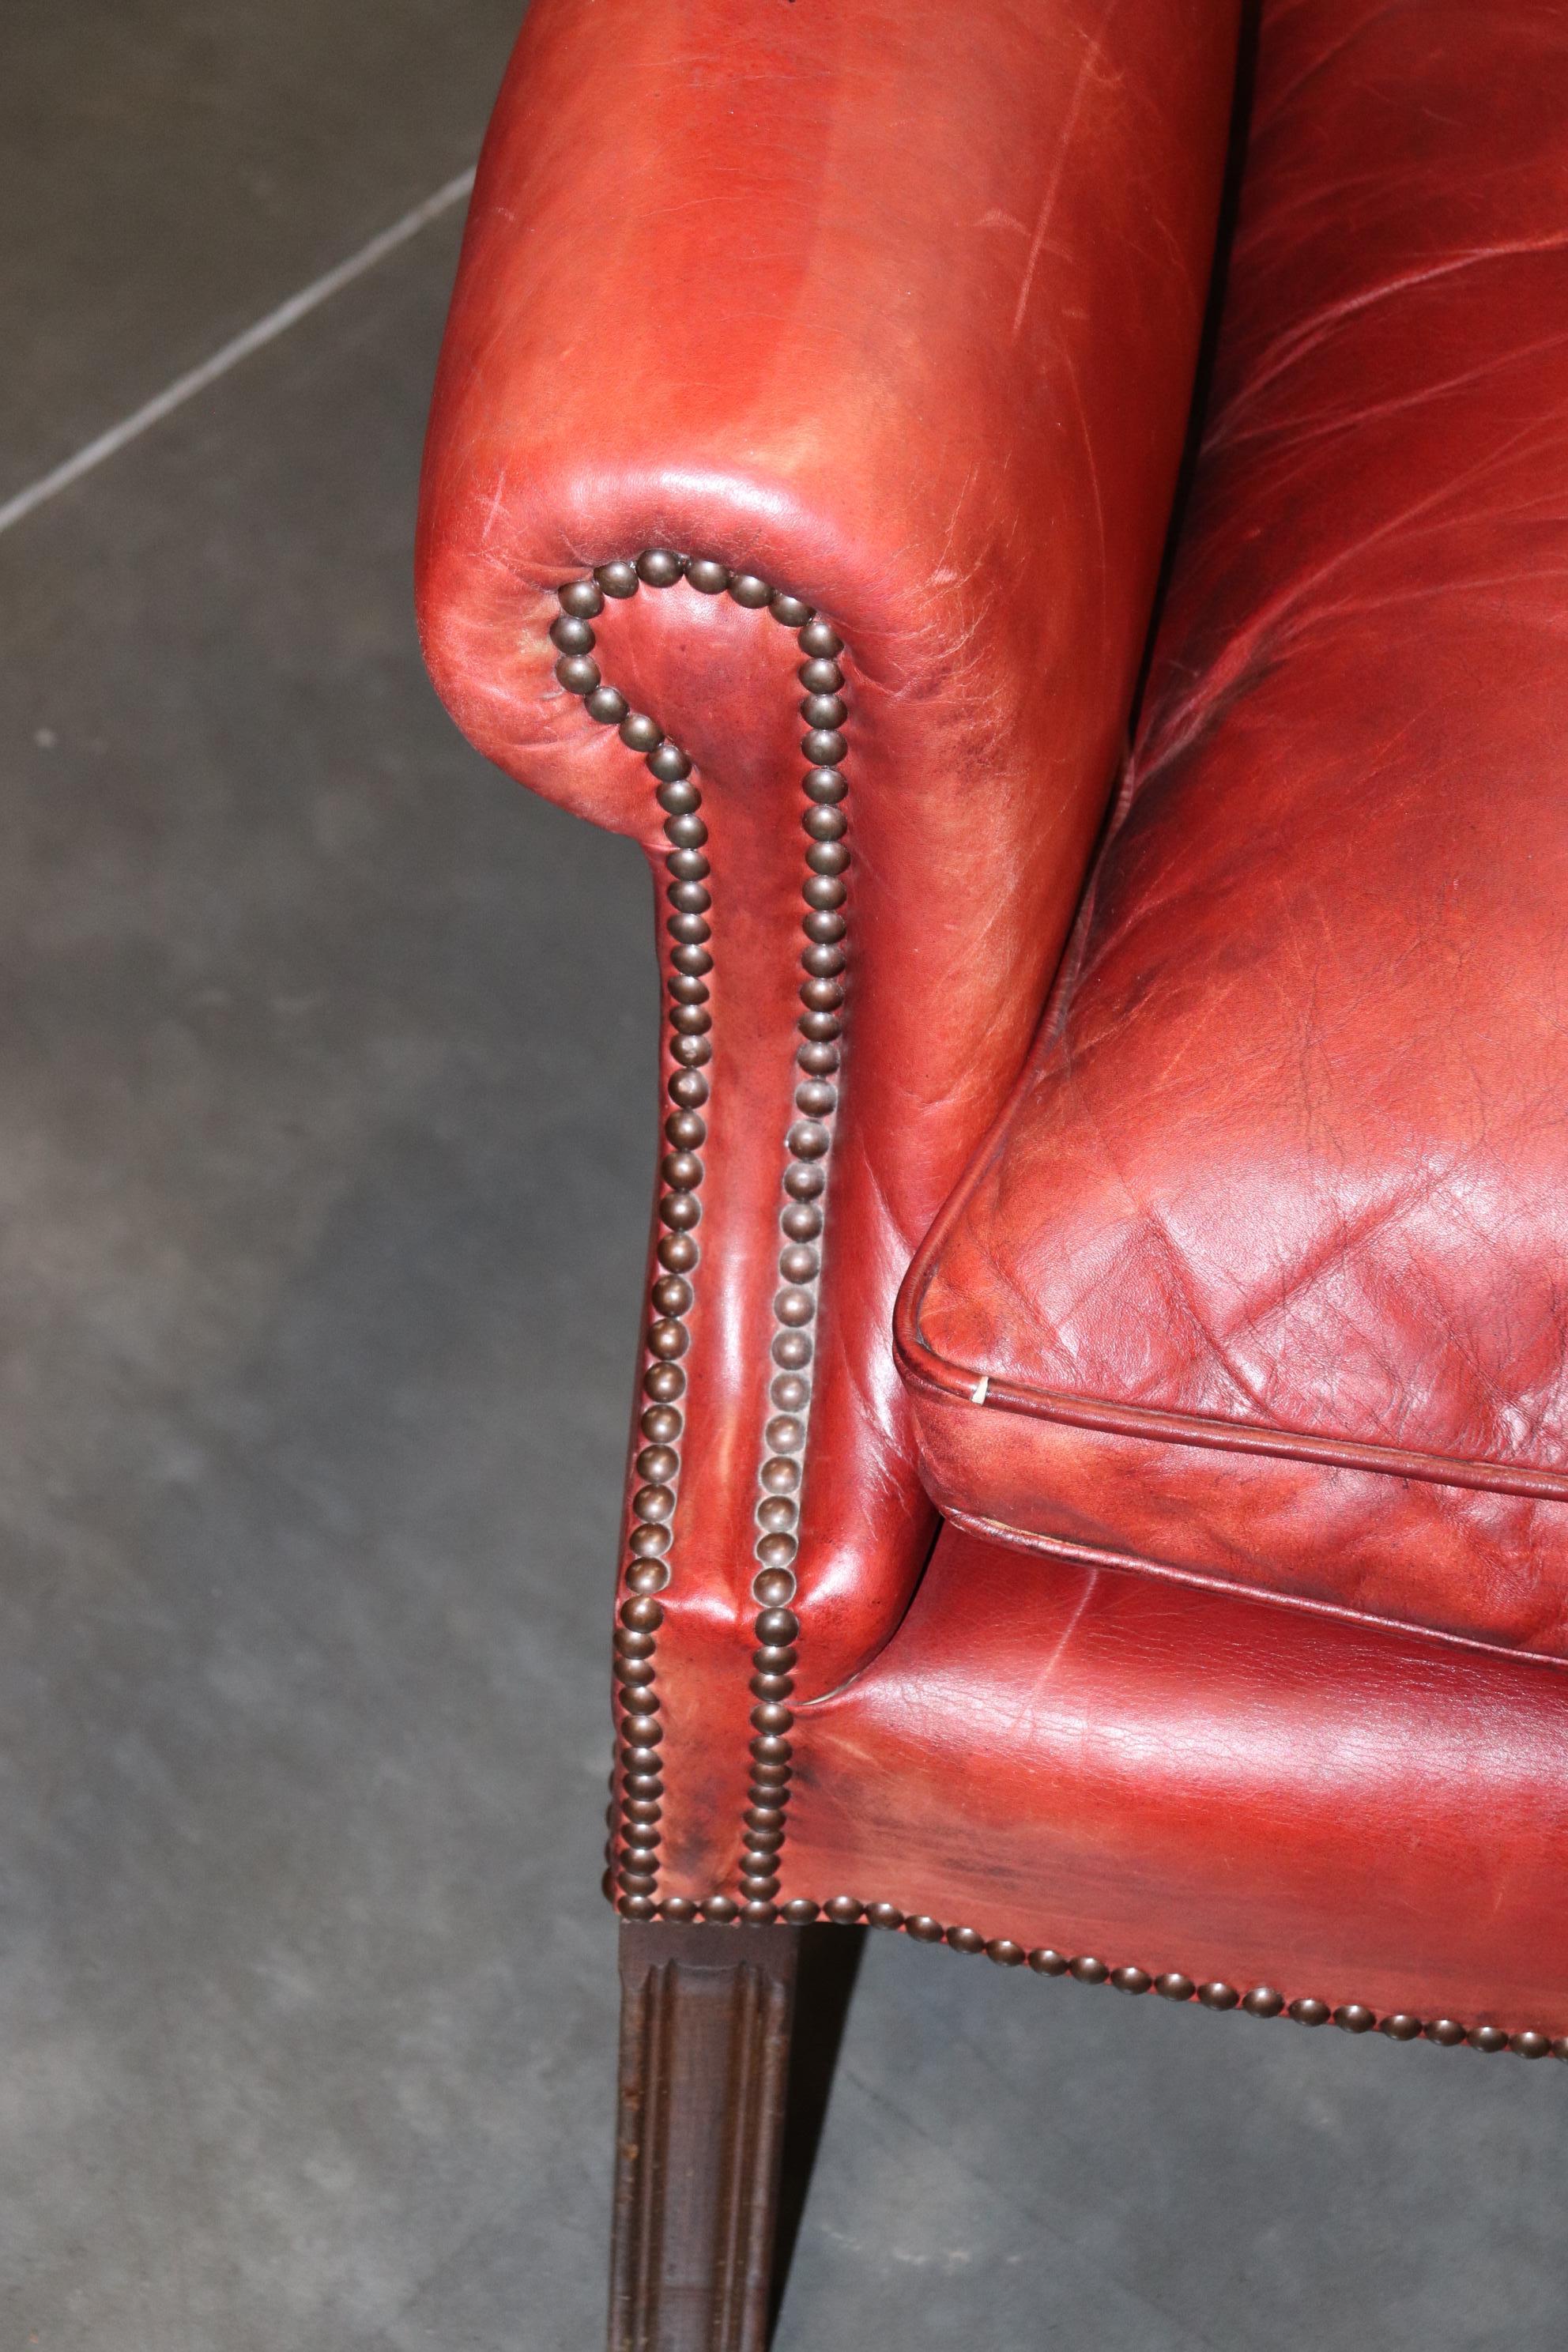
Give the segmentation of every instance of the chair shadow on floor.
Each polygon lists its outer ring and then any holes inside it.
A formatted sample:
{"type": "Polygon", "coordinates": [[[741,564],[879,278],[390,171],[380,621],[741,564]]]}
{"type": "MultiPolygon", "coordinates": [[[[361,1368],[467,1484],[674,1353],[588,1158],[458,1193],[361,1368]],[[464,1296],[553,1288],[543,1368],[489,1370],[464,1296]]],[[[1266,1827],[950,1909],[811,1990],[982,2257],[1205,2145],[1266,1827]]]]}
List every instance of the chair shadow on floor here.
{"type": "Polygon", "coordinates": [[[786,2105],[777,2217],[773,2276],[769,2312],[769,2339],[777,2325],[826,2114],[837,2057],[862,1958],[867,1929],[822,1925],[801,1931],[790,2075],[786,2105]]]}

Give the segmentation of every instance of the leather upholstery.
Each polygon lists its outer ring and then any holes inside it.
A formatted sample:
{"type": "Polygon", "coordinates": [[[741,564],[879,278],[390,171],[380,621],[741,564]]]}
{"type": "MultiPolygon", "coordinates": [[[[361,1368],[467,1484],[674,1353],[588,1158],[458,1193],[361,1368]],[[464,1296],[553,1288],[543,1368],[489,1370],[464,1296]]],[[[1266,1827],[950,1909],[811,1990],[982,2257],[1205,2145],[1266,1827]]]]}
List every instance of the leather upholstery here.
{"type": "Polygon", "coordinates": [[[1012,1550],[948,1528],[900,1633],[864,1675],[799,1715],[786,1891],[825,1903],[841,1895],[1064,1955],[1328,2003],[1559,2035],[1568,2031],[1568,1679],[1551,1665],[1119,1571],[1065,1565],[1047,1577],[1030,1573],[1012,1550]]]}
{"type": "MultiPolygon", "coordinates": [[[[595,564],[661,545],[752,572],[826,614],[846,640],[850,840],[848,1018],[799,1554],[802,1692],[831,1687],[877,1649],[901,1612],[934,1534],[890,1348],[891,1303],[908,1260],[1020,1067],[1072,914],[1117,764],[1181,451],[1224,160],[1237,13],[1233,0],[1060,0],[1042,10],[974,0],[957,41],[948,0],[837,0],[739,9],[729,0],[535,0],[485,145],[437,389],[422,496],[418,600],[435,682],[470,739],[515,777],[661,856],[660,814],[644,762],[554,680],[553,589],[595,564]]],[[[658,1679],[671,1748],[693,1756],[666,1802],[668,1852],[701,1874],[731,1867],[743,1798],[756,1485],[769,1380],[778,1192],[791,1097],[800,889],[798,652],[767,615],[679,585],[608,606],[595,625],[603,672],[697,761],[713,871],[712,1081],[683,1454],[658,1679]]]]}
{"type": "MultiPolygon", "coordinates": [[[[437,394],[421,516],[421,618],[436,681],[470,737],[516,777],[663,855],[647,769],[553,677],[553,590],[595,565],[662,544],[753,573],[826,614],[846,640],[850,971],[792,1647],[762,1674],[785,1751],[755,1834],[778,1842],[778,1904],[888,1906],[921,1935],[1014,1945],[1380,2013],[1568,2036],[1564,1369],[1558,915],[1564,895],[1563,151],[1568,33],[1559,6],[1279,0],[1265,11],[1251,149],[1208,429],[1115,826],[1032,1061],[998,1118],[1056,968],[1114,767],[1172,493],[1224,144],[1235,14],[1218,2],[842,0],[742,12],[724,0],[537,0],[487,144],[437,394]],[[897,1332],[929,1486],[952,1520],[935,1545],[888,1332],[898,1275],[992,1119],[997,1120],[903,1287],[897,1332]]],[[[604,671],[695,760],[712,877],[712,1078],[674,1540],[657,1642],[623,1612],[623,1727],[639,1722],[657,1867],[628,1915],[733,1916],[751,1703],[752,1537],[795,1000],[796,649],[764,614],[683,583],[609,605],[595,623],[604,671]]]]}
{"type": "Polygon", "coordinates": [[[1265,12],[1249,149],[1205,444],[1161,629],[1119,834],[1100,874],[1073,982],[1010,1109],[911,1276],[900,1319],[929,1479],[942,1504],[1069,1550],[1121,1559],[1568,1658],[1568,962],[1563,945],[1568,884],[1568,16],[1554,4],[1284,0],[1265,12]]]}

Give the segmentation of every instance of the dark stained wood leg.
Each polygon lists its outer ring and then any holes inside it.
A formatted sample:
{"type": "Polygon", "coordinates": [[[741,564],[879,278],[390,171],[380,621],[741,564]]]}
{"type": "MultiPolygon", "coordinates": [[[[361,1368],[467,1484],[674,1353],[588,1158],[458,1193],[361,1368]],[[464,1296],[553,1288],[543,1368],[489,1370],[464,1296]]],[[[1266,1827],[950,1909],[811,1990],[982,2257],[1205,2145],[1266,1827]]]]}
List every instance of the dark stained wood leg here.
{"type": "Polygon", "coordinates": [[[609,2352],[764,2352],[799,1931],[790,1927],[623,1923],[619,1930],[622,1997],[618,2126],[611,2271],[609,2352]]]}
{"type": "Polygon", "coordinates": [[[870,1930],[860,1927],[820,1924],[802,1928],[789,2085],[784,2132],[770,2314],[776,2324],[804,2216],[857,1977],[870,1930]]]}

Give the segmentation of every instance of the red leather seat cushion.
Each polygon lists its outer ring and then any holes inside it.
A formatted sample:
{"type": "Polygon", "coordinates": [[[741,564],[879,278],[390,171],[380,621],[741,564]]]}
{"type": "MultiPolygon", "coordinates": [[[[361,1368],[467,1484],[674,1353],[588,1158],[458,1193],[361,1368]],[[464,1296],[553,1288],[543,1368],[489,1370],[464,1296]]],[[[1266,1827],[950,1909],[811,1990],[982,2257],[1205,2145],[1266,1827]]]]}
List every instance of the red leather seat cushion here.
{"type": "Polygon", "coordinates": [[[1117,833],[1104,859],[1076,963],[1009,1112],[916,1264],[900,1304],[900,1338],[932,1490],[947,1508],[1055,1549],[1105,1554],[1492,1643],[1568,1657],[1568,47],[1562,5],[1432,0],[1416,8],[1293,1],[1265,13],[1251,141],[1208,423],[1117,833]]]}

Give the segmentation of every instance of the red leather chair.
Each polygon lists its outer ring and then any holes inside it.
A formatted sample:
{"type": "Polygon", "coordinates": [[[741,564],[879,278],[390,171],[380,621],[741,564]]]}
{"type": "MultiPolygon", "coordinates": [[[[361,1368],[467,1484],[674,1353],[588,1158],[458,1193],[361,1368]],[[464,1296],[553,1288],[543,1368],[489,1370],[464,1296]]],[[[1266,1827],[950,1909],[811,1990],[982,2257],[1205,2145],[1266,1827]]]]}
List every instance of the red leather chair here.
{"type": "Polygon", "coordinates": [[[610,1887],[622,1916],[626,2023],[612,2343],[648,2352],[759,2345],[795,1944],[806,1922],[864,1922],[1016,1968],[1283,2022],[1568,2057],[1568,17],[1560,0],[1274,0],[1247,29],[1228,0],[535,0],[486,144],[437,393],[423,497],[420,610],[436,682],[471,740],[529,786],[642,842],[655,871],[665,992],[660,1176],[614,1643],[617,1736],[610,1887]],[[1219,330],[1162,587],[1210,289],[1219,330]],[[1218,245],[1241,43],[1237,194],[1218,245]]]}

